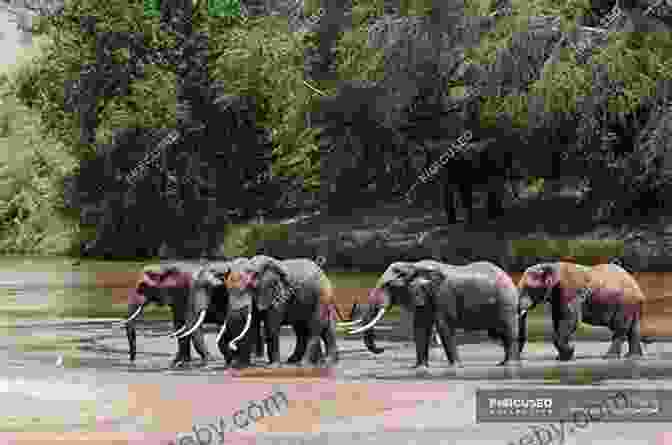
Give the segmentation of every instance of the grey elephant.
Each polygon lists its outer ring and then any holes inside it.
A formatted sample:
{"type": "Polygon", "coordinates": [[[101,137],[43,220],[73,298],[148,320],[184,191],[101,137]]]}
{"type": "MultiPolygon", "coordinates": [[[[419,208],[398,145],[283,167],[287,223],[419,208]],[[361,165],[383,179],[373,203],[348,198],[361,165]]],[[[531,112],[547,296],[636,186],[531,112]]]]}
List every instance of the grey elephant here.
{"type": "Polygon", "coordinates": [[[504,342],[505,358],[499,365],[520,361],[520,336],[523,332],[519,327],[519,308],[518,290],[507,273],[494,264],[487,262],[477,262],[462,266],[453,266],[430,260],[415,262],[397,262],[390,264],[369,295],[370,310],[364,314],[359,326],[348,333],[355,334],[369,330],[382,318],[386,310],[393,305],[401,305],[414,313],[414,340],[416,344],[416,363],[414,368],[427,368],[432,327],[436,323],[444,350],[448,360],[453,366],[461,366],[456,343],[456,327],[468,330],[487,330],[490,337],[504,342]]]}
{"type": "MultiPolygon", "coordinates": [[[[166,263],[149,265],[144,267],[134,288],[129,292],[128,303],[128,318],[120,323],[125,327],[129,346],[129,360],[134,363],[136,356],[136,321],[148,304],[154,303],[162,306],[168,304],[171,308],[174,328],[186,328],[186,306],[192,281],[192,275],[202,266],[196,263],[180,262],[176,263],[166,263]]],[[[178,342],[178,351],[170,366],[178,366],[191,361],[191,344],[192,340],[196,350],[203,360],[207,360],[211,358],[204,341],[202,330],[195,330],[188,336],[181,338],[178,342]]]]}
{"type": "MultiPolygon", "coordinates": [[[[203,308],[208,308],[203,322],[208,321],[208,316],[212,311],[220,327],[216,340],[219,349],[229,366],[236,359],[235,367],[249,366],[250,349],[257,346],[257,356],[263,355],[263,350],[258,346],[263,346],[261,319],[257,314],[249,318],[251,335],[247,336],[242,346],[234,349],[229,346],[233,341],[234,345],[244,337],[248,332],[242,333],[244,326],[230,326],[240,320],[236,319],[229,321],[227,316],[229,309],[229,294],[225,281],[232,270],[248,262],[247,258],[238,258],[232,261],[211,262],[201,269],[195,277],[191,295],[187,305],[190,309],[187,324],[192,326],[189,330],[178,334],[178,337],[190,335],[190,331],[198,329],[198,320],[202,319],[203,308]],[[231,333],[236,331],[240,334],[234,338],[231,333]]],[[[297,361],[303,354],[306,342],[304,333],[299,331],[295,328],[297,343],[294,352],[288,361],[297,361]]]]}
{"type": "Polygon", "coordinates": [[[609,327],[613,333],[611,344],[604,358],[620,358],[623,344],[627,339],[629,347],[627,356],[635,358],[643,356],[641,342],[651,343],[652,339],[641,336],[640,330],[643,308],[646,298],[633,276],[617,264],[602,264],[590,267],[567,262],[538,263],[527,268],[519,282],[521,305],[525,313],[541,303],[550,303],[551,307],[554,335],[553,342],[558,352],[557,360],[566,361],[573,359],[575,348],[569,344],[576,331],[580,321],[591,325],[609,327]]]}
{"type": "MultiPolygon", "coordinates": [[[[229,321],[241,320],[244,313],[246,321],[240,334],[231,343],[232,347],[241,338],[245,336],[254,318],[259,317],[263,322],[270,366],[279,366],[279,333],[281,325],[286,324],[292,325],[297,333],[297,348],[291,362],[300,362],[305,366],[313,362],[319,353],[320,339],[324,340],[326,347],[326,360],[328,365],[338,362],[338,352],[335,337],[333,289],[330,281],[322,269],[310,259],[294,259],[282,261],[268,256],[261,255],[251,258],[249,262],[234,265],[224,278],[230,297],[229,321]]],[[[243,357],[240,366],[247,365],[243,357]]]]}

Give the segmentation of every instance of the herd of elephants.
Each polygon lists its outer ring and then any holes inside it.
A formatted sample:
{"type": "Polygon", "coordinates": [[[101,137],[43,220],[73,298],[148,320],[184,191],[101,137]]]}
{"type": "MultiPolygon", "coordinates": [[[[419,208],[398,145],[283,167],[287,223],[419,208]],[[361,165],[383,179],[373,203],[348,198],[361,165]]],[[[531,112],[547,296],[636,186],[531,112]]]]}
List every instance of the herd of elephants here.
{"type": "Polygon", "coordinates": [[[282,325],[292,326],[297,338],[295,349],[287,361],[303,366],[332,365],[338,361],[336,326],[347,327],[349,335],[361,333],[367,349],[377,354],[384,350],[375,344],[374,326],[391,306],[398,305],[413,313],[417,368],[428,368],[429,346],[435,328],[451,367],[461,366],[456,343],[456,329],[487,330],[489,337],[504,344],[504,358],[498,365],[518,363],[527,338],[527,317],[530,310],[539,304],[550,303],[553,326],[553,343],[558,353],[557,360],[568,361],[574,358],[573,337],[580,322],[609,328],[613,335],[605,358],[621,358],[623,342],[628,341],[627,358],[642,357],[642,342],[650,343],[653,339],[641,336],[640,325],[645,297],[633,276],[617,264],[608,263],[589,267],[567,262],[540,263],[527,268],[517,286],[503,269],[491,262],[480,261],[460,266],[451,265],[432,260],[413,262],[395,262],[389,265],[367,296],[338,297],[324,270],[312,260],[304,258],[283,260],[261,255],[250,258],[237,258],[225,261],[161,263],[143,268],[136,285],[129,294],[127,319],[120,323],[126,328],[131,362],[136,358],[136,321],[147,304],[171,305],[175,331],[169,335],[177,339],[178,350],[171,366],[182,366],[191,361],[191,343],[204,361],[212,359],[204,341],[202,323],[216,323],[219,327],[216,342],[228,365],[238,369],[251,366],[251,353],[263,357],[265,342],[270,367],[280,366],[279,349],[279,333],[282,325]],[[351,308],[345,318],[336,306],[351,308]]]}

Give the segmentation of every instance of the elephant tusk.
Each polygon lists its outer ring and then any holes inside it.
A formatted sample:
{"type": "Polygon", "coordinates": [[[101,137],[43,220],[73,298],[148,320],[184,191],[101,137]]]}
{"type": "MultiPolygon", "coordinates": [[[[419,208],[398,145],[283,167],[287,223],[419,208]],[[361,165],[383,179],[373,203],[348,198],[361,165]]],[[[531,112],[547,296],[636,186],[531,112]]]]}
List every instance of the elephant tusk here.
{"type": "Polygon", "coordinates": [[[376,316],[372,321],[367,324],[349,332],[350,335],[355,334],[357,334],[367,330],[373,327],[383,316],[386,310],[385,306],[384,308],[381,308],[376,316]]]}
{"type": "Polygon", "coordinates": [[[137,318],[144,308],[144,304],[142,304],[129,318],[119,323],[119,327],[122,327],[137,318]]]}
{"type": "Polygon", "coordinates": [[[354,321],[342,322],[338,322],[335,324],[339,327],[350,327],[355,325],[360,324],[364,321],[363,320],[362,318],[359,319],[354,321]]]}
{"type": "Polygon", "coordinates": [[[174,337],[178,335],[184,331],[187,327],[187,325],[185,322],[181,327],[174,332],[168,335],[168,337],[174,337]]]}
{"type": "Polygon", "coordinates": [[[528,310],[526,309],[524,310],[522,310],[519,315],[520,319],[521,318],[527,314],[528,310]]]}
{"type": "Polygon", "coordinates": [[[237,345],[236,347],[235,343],[245,336],[251,325],[252,317],[252,310],[250,309],[248,313],[246,323],[241,333],[229,343],[229,346],[231,350],[236,351],[237,349],[237,345]]]}
{"type": "Polygon", "coordinates": [[[220,341],[226,329],[227,325],[226,320],[218,332],[216,339],[216,340],[217,345],[220,341]]]}
{"type": "Polygon", "coordinates": [[[204,321],[206,315],[206,311],[205,309],[200,311],[199,317],[195,324],[188,330],[177,337],[179,339],[183,338],[192,334],[195,330],[199,328],[200,326],[204,321]]]}

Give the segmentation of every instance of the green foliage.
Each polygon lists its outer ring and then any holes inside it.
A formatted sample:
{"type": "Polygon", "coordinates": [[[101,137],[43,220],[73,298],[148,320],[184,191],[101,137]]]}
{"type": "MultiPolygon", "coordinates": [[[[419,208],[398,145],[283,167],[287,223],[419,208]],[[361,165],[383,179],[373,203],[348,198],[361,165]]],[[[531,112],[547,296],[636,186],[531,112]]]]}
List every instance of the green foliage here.
{"type": "MultiPolygon", "coordinates": [[[[344,32],[336,46],[337,73],[340,79],[345,79],[369,81],[378,81],[382,80],[384,75],[383,66],[383,61],[384,51],[373,49],[367,43],[367,28],[360,25],[344,32]]],[[[373,8],[370,13],[376,12],[373,8]]]]}
{"type": "Polygon", "coordinates": [[[226,256],[233,257],[243,256],[244,257],[250,257],[258,254],[257,249],[260,242],[267,241],[279,241],[286,240],[289,235],[289,226],[282,224],[248,224],[246,225],[232,225],[227,228],[226,234],[221,249],[226,256]]]}
{"type": "Polygon", "coordinates": [[[274,152],[278,158],[274,166],[274,173],[279,175],[304,176],[307,188],[313,188],[319,186],[319,158],[315,140],[317,132],[307,127],[305,114],[317,93],[303,79],[304,50],[305,46],[301,35],[294,35],[288,30],[285,18],[270,16],[239,23],[226,29],[218,28],[219,34],[212,41],[212,52],[220,54],[212,64],[211,74],[215,79],[223,81],[227,94],[254,96],[260,106],[258,116],[259,124],[272,129],[274,152]]]}
{"type": "MultiPolygon", "coordinates": [[[[508,47],[516,33],[521,33],[528,30],[528,22],[531,17],[550,16],[560,17],[560,27],[562,31],[568,32],[575,28],[576,18],[590,11],[590,0],[572,0],[568,1],[556,0],[512,0],[513,15],[499,18],[493,32],[488,33],[481,41],[479,46],[467,49],[464,54],[469,62],[484,65],[494,63],[498,50],[508,47]]],[[[466,2],[465,9],[471,13],[475,12],[479,15],[487,15],[486,2],[479,0],[471,2],[466,2]]]]}
{"type": "Polygon", "coordinates": [[[657,82],[661,80],[672,80],[672,33],[652,32],[639,32],[637,33],[615,33],[610,36],[609,43],[604,49],[594,56],[594,63],[603,64],[607,66],[610,79],[623,81],[627,87],[624,97],[614,98],[609,103],[612,111],[631,111],[641,104],[642,100],[653,96],[657,82]]]}
{"type": "Polygon", "coordinates": [[[57,208],[61,201],[58,183],[75,165],[74,159],[66,153],[64,147],[52,139],[41,136],[39,130],[41,122],[37,113],[20,104],[7,85],[1,86],[0,122],[3,128],[0,134],[0,253],[38,253],[55,254],[63,251],[67,248],[73,228],[57,214],[57,208]]]}
{"type": "Polygon", "coordinates": [[[520,239],[510,241],[509,244],[510,255],[514,257],[541,258],[554,258],[559,259],[563,257],[572,257],[579,264],[592,265],[609,258],[622,256],[624,252],[624,243],[622,240],[608,239],[599,240],[591,239],[520,239]]]}

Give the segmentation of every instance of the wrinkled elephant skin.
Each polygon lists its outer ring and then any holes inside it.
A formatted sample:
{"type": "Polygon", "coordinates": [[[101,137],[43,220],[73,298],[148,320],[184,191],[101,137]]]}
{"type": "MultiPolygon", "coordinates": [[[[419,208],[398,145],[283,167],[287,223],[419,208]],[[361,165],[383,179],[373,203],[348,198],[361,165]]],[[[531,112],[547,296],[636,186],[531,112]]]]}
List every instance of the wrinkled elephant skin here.
{"type": "MultiPolygon", "coordinates": [[[[168,305],[172,308],[173,326],[176,330],[184,326],[186,321],[186,306],[192,280],[192,273],[200,266],[190,263],[168,263],[146,266],[142,271],[139,279],[134,288],[130,290],[128,300],[128,318],[125,325],[129,347],[129,360],[134,363],[136,356],[136,319],[140,316],[147,305],[153,303],[160,305],[168,305]]],[[[178,351],[173,361],[172,366],[191,361],[191,341],[201,357],[206,360],[209,356],[203,337],[202,331],[197,331],[190,336],[178,340],[178,351]]]]}
{"type": "Polygon", "coordinates": [[[643,356],[641,342],[651,342],[646,338],[642,338],[640,331],[645,297],[633,276],[617,264],[602,264],[590,267],[564,262],[535,264],[525,271],[519,283],[521,297],[535,305],[542,303],[550,303],[554,330],[554,344],[558,352],[557,360],[568,361],[574,357],[574,347],[570,344],[581,321],[591,325],[608,327],[612,332],[612,342],[604,358],[620,358],[623,344],[627,339],[629,348],[627,356],[637,358],[643,356]]]}
{"type": "Polygon", "coordinates": [[[429,348],[433,325],[436,324],[447,359],[453,365],[460,366],[456,340],[456,328],[470,330],[487,330],[491,337],[501,340],[504,344],[505,356],[500,365],[507,364],[511,361],[520,362],[519,341],[524,342],[525,329],[519,329],[519,317],[520,309],[517,289],[506,272],[490,262],[477,262],[462,266],[453,266],[430,260],[424,260],[415,263],[403,262],[392,263],[383,274],[369,295],[369,310],[365,313],[362,323],[350,333],[365,332],[373,327],[389,307],[397,304],[414,313],[414,335],[416,346],[416,368],[428,367],[429,348]]]}
{"type": "Polygon", "coordinates": [[[292,325],[297,335],[297,344],[295,352],[290,358],[290,362],[300,362],[305,366],[311,365],[319,355],[320,339],[325,340],[327,361],[330,365],[338,361],[335,333],[335,321],[333,315],[333,290],[330,282],[323,270],[310,259],[295,259],[282,261],[266,256],[255,256],[247,262],[234,265],[226,276],[225,282],[230,295],[230,314],[252,314],[259,317],[263,322],[270,366],[279,366],[279,329],[284,324],[292,325]]]}

